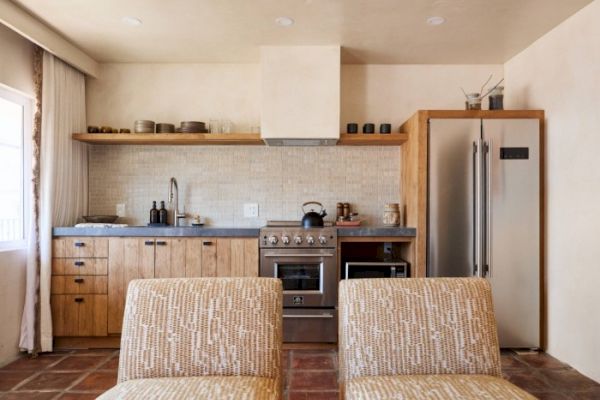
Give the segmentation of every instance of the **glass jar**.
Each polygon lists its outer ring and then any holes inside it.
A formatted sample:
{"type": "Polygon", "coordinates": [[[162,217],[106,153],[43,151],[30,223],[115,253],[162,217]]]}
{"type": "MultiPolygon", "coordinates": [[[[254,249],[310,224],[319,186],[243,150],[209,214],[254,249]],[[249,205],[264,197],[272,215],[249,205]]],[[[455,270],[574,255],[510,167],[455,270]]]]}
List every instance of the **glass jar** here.
{"type": "Polygon", "coordinates": [[[467,97],[467,101],[465,102],[466,110],[481,110],[481,100],[480,93],[470,93],[466,95],[467,97]]]}
{"type": "Polygon", "coordinates": [[[384,209],[383,218],[383,222],[384,226],[396,226],[400,225],[401,221],[401,217],[400,208],[398,203],[390,203],[385,205],[384,209]]]}

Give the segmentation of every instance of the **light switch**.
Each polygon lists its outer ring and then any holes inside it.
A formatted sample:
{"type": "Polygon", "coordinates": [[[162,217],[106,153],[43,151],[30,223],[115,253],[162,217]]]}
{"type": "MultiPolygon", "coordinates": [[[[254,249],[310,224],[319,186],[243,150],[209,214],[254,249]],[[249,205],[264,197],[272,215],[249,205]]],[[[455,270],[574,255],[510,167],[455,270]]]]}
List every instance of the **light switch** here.
{"type": "Polygon", "coordinates": [[[244,214],[244,218],[257,218],[259,214],[259,207],[258,203],[245,203],[243,207],[244,214]]]}

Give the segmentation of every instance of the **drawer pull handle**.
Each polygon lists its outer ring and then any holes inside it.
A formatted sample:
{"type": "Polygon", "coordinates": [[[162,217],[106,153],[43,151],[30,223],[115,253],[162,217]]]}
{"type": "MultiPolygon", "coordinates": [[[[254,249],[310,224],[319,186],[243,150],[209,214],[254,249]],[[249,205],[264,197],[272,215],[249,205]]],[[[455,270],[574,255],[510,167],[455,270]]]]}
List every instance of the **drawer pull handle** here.
{"type": "Polygon", "coordinates": [[[80,303],[84,302],[84,298],[80,297],[78,297],[74,299],[75,302],[80,303]]]}
{"type": "Polygon", "coordinates": [[[156,241],[156,245],[158,245],[163,246],[167,244],[166,241],[156,241]]]}
{"type": "Polygon", "coordinates": [[[79,284],[84,283],[84,279],[82,278],[76,278],[75,277],[74,282],[79,284]]]}
{"type": "Polygon", "coordinates": [[[76,261],[75,260],[74,265],[79,267],[84,265],[84,261],[76,261]]]}
{"type": "Polygon", "coordinates": [[[146,246],[150,246],[154,245],[154,241],[148,240],[146,242],[145,240],[145,244],[146,246]]]}
{"type": "Polygon", "coordinates": [[[213,245],[213,242],[211,241],[204,241],[201,243],[205,246],[209,246],[213,245]]]}
{"type": "Polygon", "coordinates": [[[76,247],[84,247],[85,245],[85,243],[83,242],[75,242],[74,245],[76,247]]]}

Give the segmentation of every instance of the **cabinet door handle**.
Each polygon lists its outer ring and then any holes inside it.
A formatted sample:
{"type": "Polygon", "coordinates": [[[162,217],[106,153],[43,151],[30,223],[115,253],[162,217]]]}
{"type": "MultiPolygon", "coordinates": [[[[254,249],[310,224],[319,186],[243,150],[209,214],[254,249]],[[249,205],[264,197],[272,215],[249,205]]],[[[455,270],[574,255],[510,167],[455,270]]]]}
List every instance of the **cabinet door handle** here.
{"type": "Polygon", "coordinates": [[[74,299],[75,302],[80,303],[84,302],[84,298],[80,297],[78,297],[74,299]]]}
{"type": "Polygon", "coordinates": [[[165,246],[167,244],[166,241],[156,241],[156,245],[165,246]]]}
{"type": "Polygon", "coordinates": [[[76,278],[75,277],[74,282],[79,284],[84,283],[84,279],[82,278],[76,278]]]}
{"type": "Polygon", "coordinates": [[[75,242],[74,245],[76,247],[84,247],[85,245],[85,243],[83,242],[75,242]]]}
{"type": "Polygon", "coordinates": [[[145,240],[145,244],[146,246],[150,246],[154,245],[154,241],[148,240],[146,242],[145,240]]]}
{"type": "Polygon", "coordinates": [[[75,260],[74,265],[79,267],[84,265],[84,261],[76,261],[75,260]]]}
{"type": "Polygon", "coordinates": [[[209,246],[213,245],[213,242],[211,241],[203,241],[202,244],[204,246],[209,246]]]}

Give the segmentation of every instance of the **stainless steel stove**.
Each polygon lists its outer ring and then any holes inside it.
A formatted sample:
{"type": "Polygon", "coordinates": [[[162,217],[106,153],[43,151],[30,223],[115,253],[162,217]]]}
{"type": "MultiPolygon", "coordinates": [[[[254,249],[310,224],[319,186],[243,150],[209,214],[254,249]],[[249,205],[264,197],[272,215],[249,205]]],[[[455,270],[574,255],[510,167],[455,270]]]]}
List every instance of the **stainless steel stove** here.
{"type": "Polygon", "coordinates": [[[280,278],[283,284],[284,323],[284,342],[337,342],[337,294],[338,278],[337,245],[337,229],[331,226],[308,228],[303,228],[299,222],[281,221],[271,221],[260,232],[260,276],[280,278]]]}

